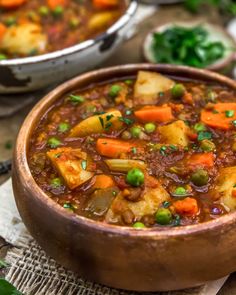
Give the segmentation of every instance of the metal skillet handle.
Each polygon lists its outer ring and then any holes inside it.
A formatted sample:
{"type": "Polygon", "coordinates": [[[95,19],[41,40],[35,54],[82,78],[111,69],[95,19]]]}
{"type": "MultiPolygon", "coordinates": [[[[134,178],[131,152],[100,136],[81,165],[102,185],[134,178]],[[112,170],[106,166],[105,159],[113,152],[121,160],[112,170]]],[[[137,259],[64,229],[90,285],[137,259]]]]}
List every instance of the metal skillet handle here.
{"type": "Polygon", "coordinates": [[[12,161],[10,160],[5,160],[7,161],[0,162],[0,175],[6,174],[7,173],[11,171],[12,163],[12,161]]]}

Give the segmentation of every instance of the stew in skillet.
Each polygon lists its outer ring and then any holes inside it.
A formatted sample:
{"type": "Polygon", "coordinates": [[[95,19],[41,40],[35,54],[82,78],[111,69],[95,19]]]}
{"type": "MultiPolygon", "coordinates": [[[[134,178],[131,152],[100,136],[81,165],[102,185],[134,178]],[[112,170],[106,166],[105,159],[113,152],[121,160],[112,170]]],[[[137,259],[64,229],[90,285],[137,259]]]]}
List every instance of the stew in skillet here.
{"type": "Polygon", "coordinates": [[[230,89],[200,81],[176,80],[154,72],[140,71],[135,78],[113,81],[109,81],[70,93],[57,102],[48,112],[38,125],[32,136],[28,159],[31,171],[36,182],[48,196],[67,210],[89,218],[111,224],[130,226],[137,228],[175,226],[195,224],[216,218],[236,209],[236,110],[235,93],[230,89]]]}
{"type": "Polygon", "coordinates": [[[9,58],[24,57],[42,54],[58,50],[69,47],[93,37],[103,32],[113,24],[124,12],[126,8],[125,0],[33,0],[0,0],[0,7],[1,11],[0,18],[0,60],[9,58]]]}

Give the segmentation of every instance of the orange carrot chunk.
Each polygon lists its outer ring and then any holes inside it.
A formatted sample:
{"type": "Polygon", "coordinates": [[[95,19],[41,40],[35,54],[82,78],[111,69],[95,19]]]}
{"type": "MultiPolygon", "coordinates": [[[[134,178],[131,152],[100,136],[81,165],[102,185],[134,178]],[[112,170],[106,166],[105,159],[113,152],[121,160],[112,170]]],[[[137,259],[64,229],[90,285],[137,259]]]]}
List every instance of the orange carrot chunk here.
{"type": "Polygon", "coordinates": [[[166,105],[164,106],[146,106],[134,112],[135,115],[140,121],[145,122],[169,122],[173,120],[174,118],[173,114],[172,113],[171,107],[170,107],[166,105]]]}
{"type": "Polygon", "coordinates": [[[113,181],[112,177],[104,174],[100,174],[102,175],[97,175],[96,178],[95,182],[93,186],[95,188],[99,189],[103,189],[111,187],[114,187],[115,185],[114,181],[113,181]]]}
{"type": "Polygon", "coordinates": [[[47,3],[50,9],[54,9],[59,6],[63,6],[62,7],[66,6],[67,0],[47,0],[47,3]]]}
{"type": "Polygon", "coordinates": [[[218,103],[214,105],[214,109],[212,110],[203,110],[201,113],[201,121],[207,125],[214,128],[225,130],[227,130],[233,127],[232,121],[236,120],[236,103],[218,103]]]}
{"type": "Polygon", "coordinates": [[[194,198],[186,197],[188,198],[182,199],[184,200],[179,200],[173,203],[173,205],[175,209],[176,213],[181,214],[179,215],[189,216],[193,216],[197,215],[197,214],[199,210],[197,202],[194,198]]]}
{"type": "Polygon", "coordinates": [[[199,167],[206,168],[210,168],[214,166],[214,157],[213,153],[197,153],[199,154],[194,154],[189,158],[187,162],[188,162],[188,166],[189,166],[194,169],[199,167]]]}
{"type": "Polygon", "coordinates": [[[21,6],[22,5],[27,1],[25,0],[0,0],[0,7],[6,8],[9,9],[21,6]]]}
{"type": "Polygon", "coordinates": [[[1,23],[0,24],[0,41],[2,39],[7,29],[5,25],[1,23]]]}
{"type": "Polygon", "coordinates": [[[113,158],[119,157],[122,153],[127,153],[131,151],[134,146],[132,143],[114,139],[105,138],[101,138],[97,140],[96,146],[97,150],[100,155],[108,157],[113,158]]]}
{"type": "Polygon", "coordinates": [[[96,8],[105,9],[116,7],[119,3],[119,0],[93,0],[93,4],[96,8]]]}

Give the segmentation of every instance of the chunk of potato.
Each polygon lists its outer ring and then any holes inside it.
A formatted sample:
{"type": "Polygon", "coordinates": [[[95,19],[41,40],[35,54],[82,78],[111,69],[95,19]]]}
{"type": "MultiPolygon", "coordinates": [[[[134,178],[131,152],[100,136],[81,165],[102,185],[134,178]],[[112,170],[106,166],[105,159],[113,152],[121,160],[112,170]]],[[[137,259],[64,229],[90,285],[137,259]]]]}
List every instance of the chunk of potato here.
{"type": "Polygon", "coordinates": [[[27,56],[31,53],[29,52],[37,51],[37,53],[43,53],[46,49],[47,42],[47,38],[45,34],[43,34],[41,26],[37,24],[31,23],[26,23],[15,26],[12,26],[8,28],[1,41],[0,45],[0,49],[10,54],[15,54],[27,56]]]}
{"type": "Polygon", "coordinates": [[[227,207],[231,210],[235,210],[236,208],[236,199],[233,195],[232,197],[232,192],[236,183],[236,166],[232,166],[234,167],[229,167],[220,169],[218,179],[217,177],[215,191],[220,197],[220,201],[227,207]]]}
{"type": "Polygon", "coordinates": [[[82,121],[72,128],[70,132],[69,137],[83,137],[92,134],[97,134],[102,133],[107,130],[118,130],[122,128],[123,124],[120,120],[120,117],[122,117],[122,115],[119,111],[115,110],[105,113],[106,114],[97,115],[90,117],[82,121]]]}
{"type": "Polygon", "coordinates": [[[136,105],[140,105],[139,104],[143,105],[156,104],[158,101],[160,92],[164,92],[172,88],[175,83],[174,82],[174,81],[160,74],[155,72],[143,71],[139,71],[138,74],[136,82],[134,88],[134,101],[136,105]]]}
{"type": "Polygon", "coordinates": [[[154,214],[160,206],[161,203],[169,199],[169,195],[165,189],[159,184],[157,188],[146,187],[142,198],[140,201],[136,202],[129,201],[123,198],[122,193],[119,193],[112,203],[112,204],[106,215],[106,222],[111,223],[116,223],[121,221],[121,216],[124,211],[128,209],[132,211],[135,216],[135,220],[140,220],[142,216],[152,214],[154,214]]]}
{"type": "Polygon", "coordinates": [[[61,147],[63,148],[54,149],[47,152],[47,155],[58,172],[63,178],[65,182],[70,189],[74,189],[87,181],[93,177],[94,173],[88,170],[88,158],[86,153],[81,151],[82,150],[78,148],[74,149],[70,147],[61,147]]]}
{"type": "Polygon", "coordinates": [[[111,12],[108,11],[104,12],[100,12],[93,15],[90,19],[88,23],[88,28],[92,30],[101,29],[111,22],[117,15],[115,12],[111,12]]]}
{"type": "Polygon", "coordinates": [[[160,133],[162,141],[163,142],[166,144],[170,144],[184,146],[188,146],[189,142],[188,136],[187,135],[189,131],[189,128],[183,121],[179,120],[170,124],[163,126],[158,127],[158,132],[160,133]]]}

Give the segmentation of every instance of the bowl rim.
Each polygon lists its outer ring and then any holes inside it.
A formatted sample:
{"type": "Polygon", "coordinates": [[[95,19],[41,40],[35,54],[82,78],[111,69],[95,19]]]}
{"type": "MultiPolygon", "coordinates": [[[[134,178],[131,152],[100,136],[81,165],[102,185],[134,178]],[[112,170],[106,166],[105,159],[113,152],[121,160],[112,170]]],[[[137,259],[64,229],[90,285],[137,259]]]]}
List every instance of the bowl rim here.
{"type": "Polygon", "coordinates": [[[30,112],[25,119],[20,129],[16,142],[13,161],[13,169],[17,169],[19,176],[19,180],[23,182],[24,190],[31,192],[31,197],[37,199],[37,201],[49,207],[48,209],[53,211],[59,216],[68,221],[93,230],[98,230],[107,234],[148,238],[149,237],[156,239],[164,239],[168,237],[186,237],[190,234],[198,235],[200,233],[215,230],[221,230],[226,225],[236,224],[236,211],[227,214],[212,220],[197,224],[178,227],[163,227],[163,230],[155,228],[145,228],[140,230],[126,226],[119,226],[93,220],[68,211],[50,198],[38,185],[34,179],[29,168],[27,156],[32,130],[28,126],[34,126],[40,119],[42,111],[49,110],[53,103],[64,94],[76,88],[77,84],[83,80],[98,77],[101,75],[118,74],[128,75],[128,72],[143,70],[156,71],[164,71],[169,72],[169,75],[174,75],[175,71],[178,71],[179,75],[183,77],[189,73],[210,79],[219,83],[227,85],[231,88],[236,90],[236,81],[222,75],[206,70],[193,68],[185,66],[176,66],[165,64],[154,64],[143,63],[139,64],[130,64],[105,68],[88,72],[78,76],[58,86],[39,101],[30,112]]]}
{"type": "MultiPolygon", "coordinates": [[[[170,28],[174,26],[184,26],[189,27],[194,26],[198,26],[200,25],[206,28],[210,33],[211,35],[211,32],[215,31],[219,32],[224,35],[231,44],[236,47],[236,42],[232,36],[227,30],[216,24],[207,21],[207,20],[202,19],[199,19],[195,20],[190,20],[176,21],[164,22],[161,24],[155,27],[147,33],[143,40],[142,45],[142,52],[144,60],[149,63],[155,63],[149,59],[148,55],[147,50],[150,50],[150,43],[149,45],[149,49],[147,48],[148,46],[148,42],[150,42],[152,37],[152,34],[156,32],[162,32],[169,28],[170,28]]],[[[214,63],[209,65],[203,69],[215,71],[218,71],[224,68],[230,64],[230,63],[236,59],[236,54],[234,50],[231,51],[233,52],[228,52],[225,56],[214,63]]],[[[228,48],[225,49],[228,50],[228,48]]]]}
{"type": "Polygon", "coordinates": [[[84,41],[69,47],[63,49],[35,56],[19,58],[2,60],[0,62],[0,66],[19,66],[27,64],[32,64],[49,61],[52,61],[58,58],[61,58],[81,51],[85,49],[93,46],[103,40],[116,33],[126,25],[134,15],[138,7],[138,3],[137,0],[131,0],[124,14],[110,27],[104,32],[100,34],[96,37],[92,39],[88,39],[84,41]]]}

